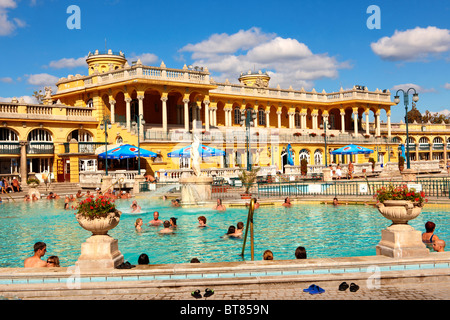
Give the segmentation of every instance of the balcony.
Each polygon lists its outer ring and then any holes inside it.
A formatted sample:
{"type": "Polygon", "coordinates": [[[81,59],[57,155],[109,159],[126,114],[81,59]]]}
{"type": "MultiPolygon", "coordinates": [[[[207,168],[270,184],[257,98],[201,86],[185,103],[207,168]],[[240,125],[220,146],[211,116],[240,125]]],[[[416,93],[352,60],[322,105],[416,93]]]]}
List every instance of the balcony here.
{"type": "Polygon", "coordinates": [[[16,155],[20,154],[20,147],[21,149],[19,142],[2,142],[4,141],[0,142],[0,156],[1,154],[12,155],[16,155]]]}
{"type": "Polygon", "coordinates": [[[60,105],[56,104],[54,105],[28,104],[16,102],[0,102],[0,119],[7,119],[30,120],[52,120],[61,121],[90,122],[95,122],[96,120],[93,116],[93,109],[84,107],[72,107],[64,105],[60,105]]]}
{"type": "Polygon", "coordinates": [[[27,154],[54,154],[54,143],[52,142],[29,142],[27,146],[27,154]]]}
{"type": "Polygon", "coordinates": [[[64,143],[64,153],[68,154],[69,153],[74,153],[76,152],[80,154],[94,154],[96,149],[100,147],[105,145],[105,143],[103,142],[78,142],[78,146],[75,151],[73,148],[71,152],[71,150],[70,143],[66,142],[68,143],[64,143]]]}
{"type": "Polygon", "coordinates": [[[419,148],[418,146],[419,151],[429,151],[430,149],[430,143],[419,143],[419,148]]]}

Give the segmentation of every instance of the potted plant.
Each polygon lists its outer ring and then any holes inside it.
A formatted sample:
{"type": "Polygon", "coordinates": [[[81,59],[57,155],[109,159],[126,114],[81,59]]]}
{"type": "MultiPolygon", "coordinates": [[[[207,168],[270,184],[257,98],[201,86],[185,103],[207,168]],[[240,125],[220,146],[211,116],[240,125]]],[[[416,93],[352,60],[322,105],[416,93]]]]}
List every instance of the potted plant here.
{"type": "Polygon", "coordinates": [[[257,176],[257,174],[260,168],[258,166],[257,168],[253,167],[250,171],[245,170],[241,170],[240,174],[238,174],[238,177],[245,189],[244,193],[242,194],[241,195],[241,199],[251,199],[251,196],[250,189],[253,184],[256,180],[257,176]]]}
{"type": "Polygon", "coordinates": [[[307,173],[307,166],[308,164],[307,159],[303,158],[301,161],[301,173],[304,177],[307,173]]]}
{"type": "Polygon", "coordinates": [[[30,188],[35,188],[40,185],[40,180],[36,178],[29,178],[27,181],[27,186],[28,184],[30,188]]]}
{"type": "Polygon", "coordinates": [[[77,220],[81,227],[88,231],[92,232],[93,235],[107,235],[108,231],[116,227],[119,223],[122,212],[118,211],[113,201],[107,197],[101,196],[95,198],[91,196],[80,202],[76,208],[77,212],[75,214],[77,220]]]}
{"type": "Polygon", "coordinates": [[[414,219],[421,213],[421,209],[426,201],[424,192],[418,192],[413,188],[410,189],[405,185],[395,187],[392,185],[388,185],[390,186],[379,188],[374,197],[378,200],[376,205],[380,213],[386,218],[392,221],[393,225],[400,224],[407,224],[408,221],[414,219]]]}
{"type": "Polygon", "coordinates": [[[299,132],[295,132],[293,135],[297,137],[302,135],[301,134],[300,132],[299,132]]]}
{"type": "Polygon", "coordinates": [[[311,137],[315,137],[317,134],[313,132],[311,133],[310,134],[311,137]]]}
{"type": "Polygon", "coordinates": [[[400,155],[398,163],[398,167],[401,173],[404,169],[405,158],[402,155],[401,157],[400,155]]]}

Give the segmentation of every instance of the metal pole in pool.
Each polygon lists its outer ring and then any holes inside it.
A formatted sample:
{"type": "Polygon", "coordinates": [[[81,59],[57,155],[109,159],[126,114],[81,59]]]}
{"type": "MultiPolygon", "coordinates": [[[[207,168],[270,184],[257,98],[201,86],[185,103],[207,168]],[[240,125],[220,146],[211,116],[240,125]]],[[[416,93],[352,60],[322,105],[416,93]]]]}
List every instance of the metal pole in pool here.
{"type": "Polygon", "coordinates": [[[246,230],[244,236],[244,240],[242,249],[241,256],[244,257],[244,254],[247,236],[248,234],[249,224],[251,224],[251,258],[252,262],[254,259],[254,255],[253,236],[253,217],[254,205],[257,199],[253,198],[252,198],[250,202],[248,215],[247,219],[246,230]]]}

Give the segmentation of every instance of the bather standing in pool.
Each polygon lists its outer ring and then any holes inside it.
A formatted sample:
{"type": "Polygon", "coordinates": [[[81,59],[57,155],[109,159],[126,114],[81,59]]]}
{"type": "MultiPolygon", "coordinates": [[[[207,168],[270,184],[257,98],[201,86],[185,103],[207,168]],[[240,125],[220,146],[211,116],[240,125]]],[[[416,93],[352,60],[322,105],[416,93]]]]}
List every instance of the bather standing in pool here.
{"type": "Polygon", "coordinates": [[[161,220],[159,220],[159,212],[157,211],[156,210],[153,214],[154,219],[150,221],[149,220],[149,225],[158,226],[162,224],[164,222],[161,220]]]}
{"type": "Polygon", "coordinates": [[[215,210],[222,211],[226,211],[226,207],[222,204],[222,200],[221,199],[217,199],[217,205],[212,208],[215,210]]]}
{"type": "Polygon", "coordinates": [[[282,206],[290,208],[291,207],[291,203],[289,197],[287,197],[286,196],[285,201],[282,205],[282,206]]]}

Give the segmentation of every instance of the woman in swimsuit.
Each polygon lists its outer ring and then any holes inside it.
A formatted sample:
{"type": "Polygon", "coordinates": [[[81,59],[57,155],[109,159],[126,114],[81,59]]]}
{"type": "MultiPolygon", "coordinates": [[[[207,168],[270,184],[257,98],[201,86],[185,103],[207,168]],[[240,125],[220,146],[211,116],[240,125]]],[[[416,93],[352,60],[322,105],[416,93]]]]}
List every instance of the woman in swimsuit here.
{"type": "Polygon", "coordinates": [[[425,225],[426,232],[422,234],[422,239],[423,243],[427,246],[428,249],[432,250],[433,248],[433,242],[439,240],[439,238],[434,234],[435,226],[436,226],[434,222],[428,221],[425,225]]]}

